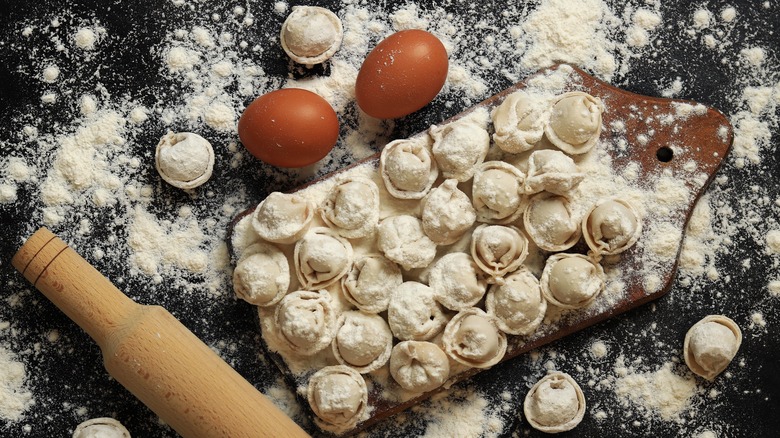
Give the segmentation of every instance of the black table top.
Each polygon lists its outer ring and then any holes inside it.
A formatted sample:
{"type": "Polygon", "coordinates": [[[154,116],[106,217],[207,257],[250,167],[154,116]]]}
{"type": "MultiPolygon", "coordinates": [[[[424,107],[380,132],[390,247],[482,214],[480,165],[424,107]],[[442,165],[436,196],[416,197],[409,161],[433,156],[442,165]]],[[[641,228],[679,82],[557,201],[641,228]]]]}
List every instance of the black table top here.
{"type": "MultiPolygon", "coordinates": [[[[243,154],[234,129],[218,130],[199,119],[189,120],[181,109],[193,95],[210,95],[196,80],[170,73],[165,65],[166,49],[179,40],[175,31],[201,27],[211,32],[219,49],[202,47],[195,69],[221,58],[231,62],[235,71],[251,63],[263,69],[246,87],[234,80],[208,82],[238,114],[258,92],[276,89],[288,79],[330,74],[328,70],[293,67],[277,42],[278,28],[295,2],[188,1],[110,2],[67,0],[60,2],[1,2],[0,11],[0,184],[16,187],[16,199],[0,204],[0,295],[0,346],[11,351],[27,370],[26,386],[37,400],[20,421],[0,421],[0,436],[69,436],[77,424],[91,417],[114,416],[138,437],[171,437],[177,435],[109,376],[102,367],[100,352],[91,339],[12,270],[10,258],[27,236],[57,213],[63,219],[50,227],[131,297],[144,304],[162,304],[259,389],[283,401],[279,372],[260,355],[259,329],[253,307],[233,297],[228,267],[213,267],[198,274],[160,262],[158,275],[135,270],[127,240],[139,208],[169,227],[181,226],[190,210],[204,233],[200,249],[212,257],[219,249],[231,211],[219,211],[227,204],[241,211],[274,190],[288,190],[355,160],[346,142],[358,119],[353,101],[341,107],[342,136],[334,154],[324,165],[299,171],[278,171],[243,154]],[[120,192],[147,185],[150,193],[102,204],[92,188],[54,210],[43,208],[43,189],[63,140],[88,118],[78,110],[84,93],[94,96],[99,112],[115,108],[126,118],[124,153],[112,152],[108,159],[127,160],[128,171],[120,176],[120,192]],[[162,183],[153,166],[154,144],[168,130],[194,130],[213,141],[217,155],[214,177],[194,196],[162,183]],[[77,47],[74,35],[79,28],[96,29],[97,41],[91,51],[77,47]],[[33,170],[31,178],[9,177],[9,163],[20,158],[33,170]],[[149,108],[147,120],[135,126],[128,111],[137,106],[149,108]],[[50,84],[43,79],[43,70],[55,63],[61,75],[50,84]],[[57,96],[53,104],[41,101],[48,92],[57,96]]],[[[780,297],[771,295],[768,284],[778,278],[779,256],[767,249],[767,233],[780,227],[780,186],[776,183],[780,82],[780,5],[773,1],[657,2],[662,24],[649,32],[649,44],[641,49],[625,44],[634,9],[655,9],[654,2],[589,1],[594,14],[605,4],[615,16],[598,31],[617,46],[607,48],[619,66],[608,81],[632,92],[658,96],[680,84],[673,97],[695,100],[723,111],[737,128],[737,145],[706,194],[714,235],[703,243],[706,269],[681,271],[668,296],[574,334],[536,352],[502,364],[452,389],[451,396],[368,429],[368,436],[412,436],[434,431],[434,422],[453,423],[468,411],[443,413],[445,406],[464,406],[463,399],[476,393],[496,422],[485,421],[484,436],[539,436],[522,417],[522,397],[548,366],[572,374],[584,388],[589,408],[580,426],[563,436],[694,436],[709,430],[719,437],[775,436],[779,426],[780,297]],[[664,419],[615,395],[616,368],[623,360],[636,373],[653,373],[672,361],[675,374],[690,379],[680,353],[687,328],[707,314],[726,314],[743,328],[744,342],[728,372],[710,383],[698,378],[691,408],[675,419],[664,419]],[[695,27],[694,13],[704,7],[713,13],[708,27],[695,27]],[[750,106],[743,97],[763,91],[770,98],[764,107],[750,106]],[[593,358],[590,346],[600,340],[608,347],[605,357],[593,358]],[[720,14],[727,6],[736,8],[734,21],[725,21],[720,14]],[[750,48],[764,48],[764,62],[751,57],[750,48]],[[504,426],[489,432],[493,422],[504,426]]],[[[450,86],[431,105],[386,127],[390,138],[401,138],[422,130],[503,89],[533,70],[521,64],[523,39],[512,36],[533,12],[553,0],[514,5],[492,1],[480,5],[457,1],[417,2],[419,15],[430,19],[433,30],[444,31],[451,22],[452,61],[485,85],[476,91],[450,86]]],[[[392,1],[374,5],[334,1],[308,3],[324,5],[343,17],[363,8],[380,27],[366,44],[370,47],[391,30],[391,14],[398,9],[415,10],[407,4],[392,1]]],[[[598,76],[594,62],[583,60],[582,67],[598,76]]]]}

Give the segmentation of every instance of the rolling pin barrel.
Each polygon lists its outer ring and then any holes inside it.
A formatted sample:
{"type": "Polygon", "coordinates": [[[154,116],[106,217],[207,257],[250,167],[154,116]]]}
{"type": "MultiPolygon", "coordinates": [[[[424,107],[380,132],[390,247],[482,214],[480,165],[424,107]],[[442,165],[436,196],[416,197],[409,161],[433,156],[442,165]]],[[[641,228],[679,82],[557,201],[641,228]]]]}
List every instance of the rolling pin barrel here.
{"type": "Polygon", "coordinates": [[[29,281],[93,338],[102,350],[105,367],[111,375],[185,438],[204,438],[309,437],[301,428],[162,307],[137,304],[126,296],[85,260],[47,229],[43,228],[32,235],[13,258],[12,263],[29,281]]]}

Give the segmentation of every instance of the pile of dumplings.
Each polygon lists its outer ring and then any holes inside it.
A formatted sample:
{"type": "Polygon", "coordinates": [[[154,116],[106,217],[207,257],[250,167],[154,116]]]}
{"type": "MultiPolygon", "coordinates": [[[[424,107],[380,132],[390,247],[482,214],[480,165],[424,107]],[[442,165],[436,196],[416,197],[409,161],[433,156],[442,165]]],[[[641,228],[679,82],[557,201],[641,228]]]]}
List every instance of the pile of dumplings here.
{"type": "Polygon", "coordinates": [[[309,358],[320,365],[308,379],[307,397],[320,428],[341,434],[367,418],[369,411],[365,376],[385,368],[392,377],[391,385],[407,399],[446,384],[450,378],[470,368],[488,368],[501,361],[507,350],[508,336],[530,336],[539,328],[550,305],[563,309],[581,309],[593,303],[605,288],[605,274],[600,262],[603,256],[618,254],[632,247],[641,234],[642,222],[635,206],[621,198],[604,199],[584,208],[574,209],[573,190],[588,176],[579,170],[574,158],[592,150],[599,142],[604,107],[599,99],[579,90],[543,99],[522,89],[509,95],[491,112],[480,106],[457,119],[410,138],[393,141],[382,150],[378,168],[369,172],[347,171],[323,182],[329,188],[316,196],[317,185],[292,194],[271,193],[246,220],[255,240],[244,247],[233,275],[236,295],[259,307],[263,336],[270,348],[289,361],[309,358]],[[527,267],[528,254],[538,254],[547,261],[540,274],[527,267]],[[510,161],[486,157],[524,157],[528,165],[522,170],[510,161]],[[589,249],[586,254],[564,252],[583,240],[589,249]]]}

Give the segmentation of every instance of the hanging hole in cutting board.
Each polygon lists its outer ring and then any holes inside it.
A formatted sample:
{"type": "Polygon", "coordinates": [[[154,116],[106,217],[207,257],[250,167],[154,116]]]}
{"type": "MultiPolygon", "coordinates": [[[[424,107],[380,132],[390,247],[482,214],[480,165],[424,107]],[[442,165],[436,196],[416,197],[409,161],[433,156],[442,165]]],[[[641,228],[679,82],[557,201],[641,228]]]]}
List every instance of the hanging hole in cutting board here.
{"type": "Polygon", "coordinates": [[[674,152],[669,146],[665,146],[658,149],[656,153],[656,156],[659,161],[666,163],[671,161],[674,157],[674,152]]]}

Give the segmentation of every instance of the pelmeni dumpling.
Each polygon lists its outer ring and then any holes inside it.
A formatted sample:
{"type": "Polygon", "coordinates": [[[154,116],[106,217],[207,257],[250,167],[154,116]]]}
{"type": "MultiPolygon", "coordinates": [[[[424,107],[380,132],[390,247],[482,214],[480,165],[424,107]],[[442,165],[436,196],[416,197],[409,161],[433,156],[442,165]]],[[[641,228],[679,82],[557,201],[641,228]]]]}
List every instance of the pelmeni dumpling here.
{"type": "Polygon", "coordinates": [[[310,230],[295,244],[293,259],[297,276],[303,288],[311,290],[320,290],[339,280],[351,268],[353,260],[353,252],[351,244],[332,230],[324,227],[318,227],[310,230]]]}
{"type": "Polygon", "coordinates": [[[548,121],[545,127],[545,133],[550,142],[563,151],[571,155],[587,153],[598,142],[601,131],[603,105],[601,101],[587,93],[578,91],[574,91],[559,96],[553,105],[548,121]]]}
{"type": "Polygon", "coordinates": [[[280,42],[283,49],[292,60],[298,63],[310,66],[321,63],[327,60],[337,51],[341,44],[343,36],[343,29],[341,21],[336,14],[325,8],[314,6],[294,6],[282,25],[280,36],[280,42]]]}
{"type": "Polygon", "coordinates": [[[491,115],[495,131],[493,139],[498,147],[507,152],[516,154],[532,149],[543,137],[547,114],[546,107],[550,103],[545,99],[536,97],[523,90],[519,90],[507,96],[501,104],[492,111],[491,115]]]}
{"type": "Polygon", "coordinates": [[[545,149],[532,152],[528,161],[528,173],[525,180],[525,189],[526,193],[531,194],[545,191],[560,195],[566,195],[572,190],[585,178],[585,174],[580,172],[576,164],[573,159],[562,152],[557,150],[549,150],[545,149]]]}
{"type": "Polygon", "coordinates": [[[379,218],[379,191],[375,183],[367,178],[357,177],[351,177],[334,186],[328,194],[320,210],[324,222],[342,236],[351,239],[365,237],[375,231],[379,218]]]}
{"type": "Polygon", "coordinates": [[[197,134],[186,132],[176,133],[168,131],[161,139],[156,147],[155,158],[155,167],[164,181],[178,188],[185,189],[193,189],[203,184],[212,176],[215,159],[215,155],[211,144],[204,138],[197,134]]]}
{"type": "Polygon", "coordinates": [[[518,228],[512,226],[492,225],[479,225],[474,231],[471,240],[471,254],[477,266],[488,275],[487,283],[500,283],[505,275],[519,268],[528,255],[528,240],[518,228]]]}
{"type": "Polygon", "coordinates": [[[735,356],[742,342],[742,334],[740,329],[734,321],[724,315],[709,315],[692,326],[687,333],[684,342],[683,350],[685,363],[696,374],[708,380],[712,380],[718,375],[723,372],[735,356]]]}
{"type": "Polygon", "coordinates": [[[347,366],[341,365],[325,366],[310,377],[308,382],[307,399],[312,410],[316,416],[315,420],[320,428],[336,433],[340,433],[353,428],[358,422],[367,418],[368,390],[364,379],[357,371],[347,366]]]}
{"type": "Polygon", "coordinates": [[[420,199],[426,195],[433,185],[439,174],[438,166],[431,152],[431,146],[432,140],[428,134],[407,139],[401,139],[390,142],[383,149],[380,156],[380,166],[379,170],[387,190],[391,196],[401,199],[420,199]]]}
{"type": "Polygon", "coordinates": [[[309,291],[297,291],[287,294],[281,301],[276,308],[274,316],[278,333],[279,340],[295,353],[305,356],[310,356],[322,350],[330,345],[334,334],[334,327],[337,317],[336,313],[332,305],[330,294],[326,291],[322,290],[317,292],[309,291]]]}
{"type": "Polygon", "coordinates": [[[284,244],[293,243],[302,237],[307,231],[316,210],[315,204],[296,194],[286,194],[278,192],[272,192],[258,205],[252,215],[252,226],[256,233],[263,239],[271,242],[284,244]]]}
{"type": "Polygon", "coordinates": [[[601,202],[594,206],[582,222],[582,231],[584,239],[594,255],[609,255],[621,253],[635,244],[641,235],[642,223],[639,214],[632,204],[622,199],[609,199],[601,202]]]}
{"type": "Polygon", "coordinates": [[[488,368],[499,362],[504,356],[507,346],[507,341],[505,333],[501,331],[495,318],[478,308],[471,308],[461,311],[447,323],[442,340],[445,352],[456,361],[464,365],[477,368],[488,368]]]}
{"type": "Polygon", "coordinates": [[[289,287],[291,278],[288,260],[281,250],[269,243],[263,242],[257,242],[245,249],[242,254],[233,273],[233,279],[234,291],[238,297],[252,304],[260,306],[270,306],[278,303],[287,292],[289,287]]]}
{"type": "Polygon", "coordinates": [[[548,258],[540,280],[540,285],[544,296],[549,303],[561,308],[568,309],[582,308],[592,303],[605,288],[605,276],[602,266],[589,258],[580,254],[569,254],[562,253],[553,255],[548,258]]]}
{"type": "Polygon", "coordinates": [[[544,192],[536,195],[531,198],[524,212],[523,218],[525,229],[530,237],[539,248],[549,251],[562,251],[571,247],[576,244],[581,235],[580,221],[574,215],[572,206],[568,198],[550,193],[544,192]]]}
{"type": "Polygon", "coordinates": [[[524,267],[507,276],[502,284],[493,284],[488,291],[485,304],[487,313],[496,317],[499,328],[508,334],[517,335],[528,335],[534,332],[543,320],[547,307],[547,302],[542,294],[539,282],[533,274],[524,267]]]}
{"type": "Polygon", "coordinates": [[[447,318],[438,302],[435,301],[433,289],[421,283],[411,281],[407,281],[398,286],[391,296],[388,308],[388,322],[393,334],[400,340],[415,340],[419,341],[428,340],[434,337],[443,329],[447,322],[447,318]]]}
{"type": "Polygon", "coordinates": [[[441,172],[444,178],[453,178],[461,182],[469,180],[473,175],[477,168],[483,161],[489,149],[490,137],[486,129],[488,122],[487,109],[479,108],[470,114],[452,122],[439,126],[431,126],[430,134],[434,141],[432,151],[441,172]]]}
{"type": "Polygon", "coordinates": [[[481,300],[487,289],[487,284],[484,273],[478,267],[470,255],[458,252],[454,252],[443,256],[432,265],[429,275],[429,285],[434,291],[436,300],[450,310],[460,310],[474,306],[481,300]]]}
{"type": "Polygon", "coordinates": [[[536,383],[526,395],[523,406],[524,415],[531,426],[540,431],[547,433],[557,433],[567,431],[576,427],[583,419],[586,408],[586,404],[583,392],[578,384],[570,375],[560,372],[551,372],[536,383]]]}
{"type": "Polygon", "coordinates": [[[72,438],[132,438],[127,428],[114,418],[106,417],[100,417],[87,420],[79,424],[73,432],[72,438]]]}
{"type": "Polygon", "coordinates": [[[524,183],[525,177],[521,171],[514,166],[502,161],[489,161],[482,163],[474,175],[472,186],[472,200],[476,213],[477,221],[482,222],[504,224],[512,222],[522,214],[525,200],[524,191],[524,183]]]}
{"type": "Polygon", "coordinates": [[[378,315],[365,313],[360,311],[347,311],[342,314],[337,321],[335,335],[332,342],[332,350],[338,362],[351,367],[363,374],[373,371],[383,366],[388,360],[391,353],[393,336],[385,319],[378,315]]]}
{"type": "Polygon", "coordinates": [[[346,276],[342,277],[342,281],[344,298],[364,312],[373,313],[378,313],[386,310],[393,290],[403,282],[401,271],[397,265],[380,254],[368,254],[357,259],[346,276]]]}
{"type": "Polygon", "coordinates": [[[442,349],[434,343],[425,341],[402,341],[395,345],[392,350],[389,367],[391,375],[396,382],[404,389],[412,392],[421,393],[433,390],[441,386],[449,376],[450,370],[449,359],[442,349]]]}
{"type": "Polygon", "coordinates": [[[456,179],[447,179],[439,186],[433,189],[421,202],[422,214],[422,226],[425,233],[433,242],[439,245],[447,245],[455,242],[472,226],[476,218],[476,213],[467,195],[458,189],[456,179]]]}
{"type": "Polygon", "coordinates": [[[399,215],[386,218],[381,221],[378,228],[377,247],[388,259],[400,265],[403,269],[407,270],[426,267],[432,262],[436,254],[436,244],[423,232],[423,226],[420,220],[410,215],[399,215]]]}

